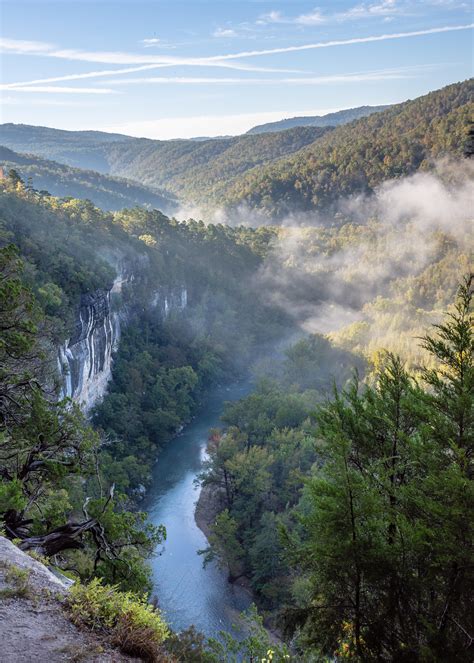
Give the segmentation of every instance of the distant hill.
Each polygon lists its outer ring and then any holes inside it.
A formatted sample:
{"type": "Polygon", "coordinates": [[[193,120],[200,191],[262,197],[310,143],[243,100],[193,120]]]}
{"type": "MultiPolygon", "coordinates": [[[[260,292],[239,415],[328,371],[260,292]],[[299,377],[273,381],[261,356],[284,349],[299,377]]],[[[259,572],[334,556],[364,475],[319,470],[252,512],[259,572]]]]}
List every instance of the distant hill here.
{"type": "Polygon", "coordinates": [[[103,134],[98,134],[97,142],[90,132],[70,132],[58,131],[57,137],[53,130],[35,126],[15,125],[0,125],[0,143],[20,152],[30,152],[76,167],[96,170],[102,173],[133,179],[144,185],[165,189],[187,201],[203,201],[208,199],[216,184],[220,182],[227,182],[253,168],[291,154],[312,143],[331,128],[299,127],[287,131],[252,136],[248,135],[215,139],[161,141],[126,137],[102,142],[103,134]]]}
{"type": "Polygon", "coordinates": [[[106,146],[115,142],[124,142],[136,140],[128,136],[96,131],[68,131],[45,127],[20,124],[7,123],[0,126],[0,143],[18,152],[31,153],[75,167],[94,170],[104,173],[108,173],[108,165],[99,146],[106,146]]]}
{"type": "Polygon", "coordinates": [[[380,112],[388,108],[388,105],[381,105],[377,106],[363,106],[355,108],[343,110],[319,116],[311,116],[295,117],[256,126],[245,133],[252,135],[270,132],[281,131],[292,128],[306,126],[320,127],[339,126],[360,118],[368,116],[374,113],[380,112]]]}
{"type": "Polygon", "coordinates": [[[170,214],[177,209],[177,201],[169,194],[143,186],[126,179],[102,175],[94,171],[74,168],[49,160],[44,159],[28,154],[20,154],[0,145],[0,166],[6,171],[13,167],[26,182],[30,178],[35,189],[47,191],[53,195],[62,197],[87,198],[99,207],[105,210],[118,210],[126,207],[143,206],[155,208],[170,214]]]}
{"type": "Polygon", "coordinates": [[[217,208],[229,210],[258,210],[274,220],[289,213],[326,209],[338,198],[358,193],[370,193],[380,182],[430,168],[434,159],[445,155],[462,156],[466,142],[466,133],[473,107],[473,80],[444,87],[420,98],[388,107],[351,121],[348,114],[363,110],[353,109],[336,114],[345,124],[335,127],[297,127],[276,131],[213,139],[161,141],[95,132],[69,132],[24,125],[0,125],[0,143],[16,151],[30,152],[75,167],[90,169],[135,181],[142,187],[154,187],[178,197],[185,204],[198,206],[206,213],[217,208]]]}
{"type": "Polygon", "coordinates": [[[338,198],[361,193],[370,193],[383,181],[412,174],[420,169],[429,170],[435,159],[446,156],[462,157],[468,138],[468,132],[474,109],[474,78],[460,83],[451,85],[413,100],[391,106],[385,110],[336,128],[294,154],[262,167],[253,169],[233,181],[220,196],[220,205],[229,208],[248,208],[261,210],[271,219],[280,218],[290,213],[326,209],[338,198]]]}

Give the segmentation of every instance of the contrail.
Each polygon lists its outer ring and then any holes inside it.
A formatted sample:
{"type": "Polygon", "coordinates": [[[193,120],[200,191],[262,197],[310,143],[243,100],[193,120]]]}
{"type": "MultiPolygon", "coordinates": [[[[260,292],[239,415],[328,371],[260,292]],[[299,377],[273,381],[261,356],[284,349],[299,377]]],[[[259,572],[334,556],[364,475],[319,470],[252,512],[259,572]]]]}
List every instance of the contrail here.
{"type": "Polygon", "coordinates": [[[254,51],[246,51],[238,53],[210,57],[206,60],[221,60],[277,54],[332,47],[362,43],[366,43],[405,38],[421,36],[447,32],[471,29],[474,27],[474,23],[454,26],[448,26],[409,32],[396,33],[341,40],[336,40],[325,42],[320,42],[298,46],[282,47],[278,48],[254,51]]]}

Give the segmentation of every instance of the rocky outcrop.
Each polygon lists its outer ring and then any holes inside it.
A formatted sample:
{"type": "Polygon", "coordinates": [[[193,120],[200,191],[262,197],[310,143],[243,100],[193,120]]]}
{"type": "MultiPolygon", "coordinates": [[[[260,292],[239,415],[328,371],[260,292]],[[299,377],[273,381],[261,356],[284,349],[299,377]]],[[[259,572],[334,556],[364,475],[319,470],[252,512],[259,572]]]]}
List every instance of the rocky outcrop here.
{"type": "Polygon", "coordinates": [[[63,608],[63,600],[68,590],[68,581],[57,577],[44,565],[20,550],[8,540],[0,536],[0,660],[6,663],[57,663],[69,661],[79,661],[99,663],[120,663],[137,659],[126,656],[114,648],[103,638],[94,633],[87,632],[72,624],[63,608]]]}
{"type": "Polygon", "coordinates": [[[58,365],[62,380],[62,396],[70,398],[82,405],[85,410],[90,409],[103,395],[111,375],[112,353],[117,348],[120,335],[120,320],[118,312],[111,311],[110,291],[97,291],[95,294],[82,295],[76,326],[71,338],[66,340],[58,349],[58,365]]]}
{"type": "MultiPolygon", "coordinates": [[[[58,347],[58,368],[61,379],[61,394],[63,398],[67,397],[80,404],[86,413],[103,398],[111,376],[112,366],[112,357],[119,344],[121,324],[125,324],[131,313],[125,309],[113,305],[113,295],[120,294],[125,283],[132,283],[134,279],[133,274],[126,275],[122,270],[116,278],[110,290],[99,290],[93,293],[82,295],[77,315],[75,328],[70,338],[58,347]]],[[[171,312],[182,312],[187,306],[187,289],[183,287],[162,287],[156,289],[151,299],[150,306],[157,308],[164,319],[168,318],[171,312]]]]}

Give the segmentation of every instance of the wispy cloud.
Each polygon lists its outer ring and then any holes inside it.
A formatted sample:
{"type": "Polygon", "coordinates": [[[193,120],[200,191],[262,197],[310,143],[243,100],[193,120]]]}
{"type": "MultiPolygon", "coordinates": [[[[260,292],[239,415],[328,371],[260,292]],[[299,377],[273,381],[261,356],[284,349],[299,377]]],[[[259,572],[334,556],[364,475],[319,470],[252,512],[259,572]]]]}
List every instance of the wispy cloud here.
{"type": "Polygon", "coordinates": [[[31,81],[25,81],[11,82],[11,86],[21,86],[44,83],[79,80],[118,75],[174,66],[210,67],[267,73],[299,73],[298,69],[264,67],[243,63],[228,61],[221,62],[215,59],[203,58],[187,58],[175,56],[153,55],[141,55],[121,53],[103,52],[94,53],[78,50],[70,50],[58,49],[50,44],[39,42],[26,42],[21,40],[7,39],[0,39],[0,52],[6,52],[24,55],[30,55],[79,60],[86,62],[117,64],[132,64],[136,61],[143,64],[131,67],[112,70],[110,69],[38,79],[31,81]]]}
{"type": "Polygon", "coordinates": [[[0,85],[0,90],[8,90],[9,92],[34,93],[68,94],[94,94],[98,95],[109,94],[116,94],[115,90],[107,88],[91,87],[87,88],[83,87],[73,87],[51,86],[34,86],[14,87],[7,84],[0,85]]]}
{"type": "Polygon", "coordinates": [[[293,52],[358,44],[417,37],[456,31],[471,29],[474,27],[474,23],[452,26],[447,26],[407,32],[391,33],[380,35],[329,41],[313,43],[302,45],[275,48],[271,49],[247,51],[230,54],[214,56],[206,59],[209,61],[213,59],[220,61],[228,59],[236,59],[293,52]]]}
{"type": "Polygon", "coordinates": [[[157,45],[161,43],[161,40],[158,38],[152,37],[154,38],[148,38],[142,39],[140,43],[145,47],[152,47],[157,45]]]}
{"type": "MultiPolygon", "coordinates": [[[[95,52],[85,51],[78,49],[58,49],[50,45],[39,42],[27,42],[9,39],[0,39],[0,51],[13,53],[43,56],[78,61],[120,65],[143,65],[176,66],[226,66],[223,61],[259,56],[349,45],[417,37],[470,29],[474,28],[474,23],[459,25],[452,25],[405,32],[391,33],[339,40],[336,40],[269,49],[246,51],[213,56],[191,58],[165,55],[144,55],[129,53],[101,51],[95,52]],[[36,44],[37,48],[32,47],[36,44]]],[[[241,65],[236,61],[233,66],[237,68],[241,65]]]]}
{"type": "Polygon", "coordinates": [[[313,11],[295,16],[292,17],[284,15],[281,11],[272,11],[262,15],[256,23],[261,25],[267,23],[280,24],[288,24],[312,26],[324,23],[328,20],[328,17],[323,15],[319,9],[314,9],[313,11]]]}
{"type": "MultiPolygon", "coordinates": [[[[169,67],[171,65],[165,64],[153,64],[134,67],[130,67],[118,69],[110,69],[88,72],[80,74],[73,74],[32,80],[28,81],[14,82],[7,84],[8,88],[13,90],[22,87],[47,83],[54,83],[88,79],[132,73],[135,73],[169,67]]],[[[299,69],[287,69],[266,67],[250,66],[243,64],[237,64],[229,61],[221,64],[221,68],[257,73],[281,73],[285,74],[290,73],[303,73],[299,69]]],[[[214,67],[215,63],[203,63],[201,67],[214,67]]]]}
{"type": "Polygon", "coordinates": [[[5,52],[13,52],[19,54],[30,54],[37,55],[51,52],[54,48],[53,45],[45,42],[22,40],[4,38],[0,38],[0,49],[5,52]]]}
{"type": "Polygon", "coordinates": [[[285,78],[262,78],[222,77],[144,77],[120,79],[115,79],[105,82],[120,86],[134,84],[171,84],[194,85],[206,84],[219,85],[235,84],[244,85],[319,85],[339,83],[364,82],[412,78],[419,69],[427,70],[431,65],[420,67],[409,67],[397,69],[388,69],[364,72],[355,72],[335,75],[285,78]]]}
{"type": "Polygon", "coordinates": [[[353,21],[364,19],[375,19],[380,18],[384,20],[398,16],[406,16],[422,12],[424,6],[437,6],[446,9],[455,9],[466,7],[466,3],[455,0],[426,0],[420,3],[414,3],[409,0],[379,0],[375,2],[362,2],[343,11],[329,12],[323,12],[318,6],[309,12],[293,15],[286,15],[281,11],[275,10],[262,14],[257,21],[257,25],[274,24],[280,24],[302,26],[313,26],[326,23],[353,21]]]}
{"type": "MultiPolygon", "coordinates": [[[[92,52],[75,49],[59,49],[53,45],[41,42],[7,39],[0,39],[0,51],[26,55],[42,56],[87,62],[115,64],[130,64],[135,66],[116,69],[110,69],[18,82],[7,83],[7,89],[13,90],[28,89],[48,83],[64,82],[133,73],[166,67],[184,66],[225,68],[251,72],[282,73],[301,73],[296,70],[254,66],[256,65],[239,62],[243,59],[310,50],[411,38],[472,29],[474,24],[446,26],[415,31],[394,33],[311,43],[307,44],[222,54],[213,56],[191,58],[159,55],[141,55],[117,52],[92,52]]],[[[72,88],[54,87],[47,90],[53,92],[80,90],[83,94],[88,90],[100,90],[100,88],[72,88]]],[[[110,90],[91,92],[97,94],[111,94],[110,90]]]]}
{"type": "Polygon", "coordinates": [[[397,0],[382,0],[381,2],[371,3],[361,3],[347,10],[347,11],[335,14],[334,17],[337,20],[354,20],[370,18],[377,18],[398,15],[404,15],[414,10],[405,4],[401,5],[397,0]]]}
{"type": "Polygon", "coordinates": [[[237,36],[237,32],[234,30],[235,29],[218,27],[213,33],[213,36],[217,38],[229,38],[237,36]]]}

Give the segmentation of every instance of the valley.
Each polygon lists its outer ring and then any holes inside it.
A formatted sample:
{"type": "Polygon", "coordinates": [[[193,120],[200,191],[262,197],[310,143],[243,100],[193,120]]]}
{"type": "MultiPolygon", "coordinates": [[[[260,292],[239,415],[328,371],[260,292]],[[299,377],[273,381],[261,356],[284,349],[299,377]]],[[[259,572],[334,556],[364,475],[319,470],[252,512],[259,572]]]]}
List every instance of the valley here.
{"type": "Polygon", "coordinates": [[[472,289],[474,167],[469,148],[472,79],[397,105],[348,109],[305,125],[269,124],[235,137],[160,141],[95,131],[73,132],[12,123],[0,125],[0,323],[0,512],[4,536],[75,582],[81,627],[109,634],[124,625],[111,609],[124,601],[153,644],[137,649],[143,660],[205,662],[264,660],[306,662],[349,657],[362,661],[468,660],[472,578],[467,514],[472,507],[473,362],[472,289]],[[197,517],[206,534],[196,524],[196,503],[202,489],[217,507],[211,518],[197,517]],[[83,603],[100,606],[102,590],[108,617],[89,614],[83,603]]]}

